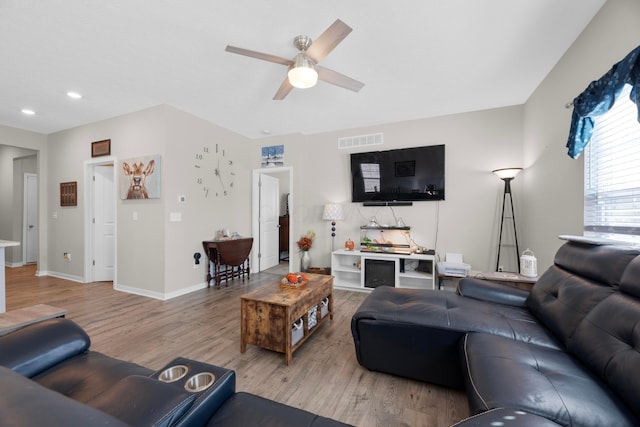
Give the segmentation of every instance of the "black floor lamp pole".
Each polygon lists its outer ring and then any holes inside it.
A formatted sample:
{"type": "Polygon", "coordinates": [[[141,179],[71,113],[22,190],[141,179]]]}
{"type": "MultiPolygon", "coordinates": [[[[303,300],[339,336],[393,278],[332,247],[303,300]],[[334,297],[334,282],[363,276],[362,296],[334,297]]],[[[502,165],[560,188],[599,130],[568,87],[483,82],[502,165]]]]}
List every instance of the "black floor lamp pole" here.
{"type": "Polygon", "coordinates": [[[331,227],[332,234],[331,232],[332,240],[331,250],[333,253],[334,249],[334,246],[336,233],[335,232],[336,230],[335,225],[336,227],[336,222],[334,221],[331,222],[332,228],[331,227]]]}
{"type": "Polygon", "coordinates": [[[502,244],[502,238],[504,222],[505,216],[504,217],[505,211],[507,193],[509,196],[510,203],[511,209],[511,217],[513,225],[515,244],[516,257],[515,257],[518,268],[518,273],[520,273],[520,264],[518,261],[519,254],[519,250],[515,217],[513,202],[510,183],[513,178],[501,178],[505,183],[503,196],[502,211],[500,229],[496,262],[496,271],[498,271],[500,262],[500,256],[502,244]]]}

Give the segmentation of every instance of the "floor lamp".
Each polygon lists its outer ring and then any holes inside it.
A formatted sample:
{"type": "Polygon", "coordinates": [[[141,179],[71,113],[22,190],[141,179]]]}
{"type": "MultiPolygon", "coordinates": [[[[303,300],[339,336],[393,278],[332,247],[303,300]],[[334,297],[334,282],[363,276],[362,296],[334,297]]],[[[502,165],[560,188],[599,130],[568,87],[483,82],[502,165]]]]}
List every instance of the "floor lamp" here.
{"type": "Polygon", "coordinates": [[[322,220],[326,220],[331,221],[332,228],[331,229],[332,242],[331,251],[332,252],[334,251],[334,247],[336,226],[336,221],[344,219],[344,215],[343,210],[341,205],[332,203],[330,204],[325,204],[324,207],[322,220]]]}
{"type": "Polygon", "coordinates": [[[511,208],[511,219],[513,222],[514,237],[515,241],[516,263],[518,266],[518,273],[520,273],[520,263],[518,262],[519,250],[517,236],[515,216],[511,188],[510,183],[523,168],[504,168],[491,171],[494,173],[505,182],[504,188],[502,206],[502,211],[498,244],[496,264],[496,271],[498,271],[500,263],[500,256],[502,244],[503,227],[504,225],[506,200],[508,194],[511,208]]]}

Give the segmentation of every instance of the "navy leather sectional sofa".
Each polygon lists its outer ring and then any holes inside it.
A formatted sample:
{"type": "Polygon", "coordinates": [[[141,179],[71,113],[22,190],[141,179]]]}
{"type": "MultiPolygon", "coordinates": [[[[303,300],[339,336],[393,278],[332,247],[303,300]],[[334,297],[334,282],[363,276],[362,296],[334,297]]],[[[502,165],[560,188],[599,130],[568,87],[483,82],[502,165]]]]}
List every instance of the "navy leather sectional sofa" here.
{"type": "Polygon", "coordinates": [[[71,320],[59,318],[37,323],[0,337],[0,426],[167,426],[193,427],[208,426],[339,427],[345,424],[251,394],[235,392],[235,371],[178,357],[157,372],[133,363],[123,361],[89,350],[90,340],[86,332],[71,320]]]}
{"type": "MultiPolygon", "coordinates": [[[[640,251],[630,248],[567,242],[557,252],[552,266],[541,276],[530,292],[476,279],[462,279],[457,293],[384,287],[375,289],[362,304],[352,318],[352,332],[359,363],[370,369],[466,390],[472,414],[481,414],[459,425],[491,425],[488,421],[502,416],[501,411],[513,411],[545,421],[565,426],[640,426],[640,251]]],[[[504,425],[521,425],[502,421],[504,425]]]]}

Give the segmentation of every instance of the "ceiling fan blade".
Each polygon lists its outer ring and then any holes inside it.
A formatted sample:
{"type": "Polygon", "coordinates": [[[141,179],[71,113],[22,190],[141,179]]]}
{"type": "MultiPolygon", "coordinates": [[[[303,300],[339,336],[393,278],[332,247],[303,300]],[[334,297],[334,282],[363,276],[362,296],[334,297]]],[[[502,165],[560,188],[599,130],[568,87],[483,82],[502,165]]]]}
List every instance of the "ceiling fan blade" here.
{"type": "Polygon", "coordinates": [[[283,100],[289,93],[293,88],[293,87],[286,76],[285,79],[276,93],[273,98],[273,100],[283,100]]]}
{"type": "Polygon", "coordinates": [[[225,51],[242,55],[259,59],[280,64],[282,65],[289,66],[292,62],[291,60],[272,55],[250,50],[245,49],[228,45],[227,44],[225,51]]]}
{"type": "Polygon", "coordinates": [[[358,81],[347,76],[332,70],[324,67],[319,66],[317,67],[318,75],[318,79],[323,81],[352,91],[357,92],[364,87],[364,83],[358,81]]]}
{"type": "Polygon", "coordinates": [[[306,52],[307,54],[317,62],[319,62],[327,56],[353,29],[339,19],[338,19],[317,38],[313,42],[306,52]]]}

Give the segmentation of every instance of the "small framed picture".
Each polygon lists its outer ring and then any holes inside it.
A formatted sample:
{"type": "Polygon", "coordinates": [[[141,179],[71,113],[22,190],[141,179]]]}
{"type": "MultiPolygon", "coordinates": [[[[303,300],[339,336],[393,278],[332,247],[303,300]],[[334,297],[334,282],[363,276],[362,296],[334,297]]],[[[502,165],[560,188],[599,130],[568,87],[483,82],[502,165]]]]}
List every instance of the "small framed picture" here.
{"type": "Polygon", "coordinates": [[[110,139],[100,141],[92,142],[91,145],[91,157],[95,157],[106,156],[110,155],[110,143],[111,143],[110,139]]]}
{"type": "Polygon", "coordinates": [[[120,195],[122,200],[131,199],[155,199],[160,198],[161,186],[161,155],[151,155],[125,159],[120,162],[121,175],[119,180],[120,184],[120,195]]]}
{"type": "Polygon", "coordinates": [[[64,182],[60,183],[60,207],[69,206],[77,206],[77,181],[71,182],[64,182]]]}
{"type": "Polygon", "coordinates": [[[261,167],[275,167],[284,165],[284,145],[279,145],[277,146],[266,146],[262,147],[262,158],[261,167]]]}

